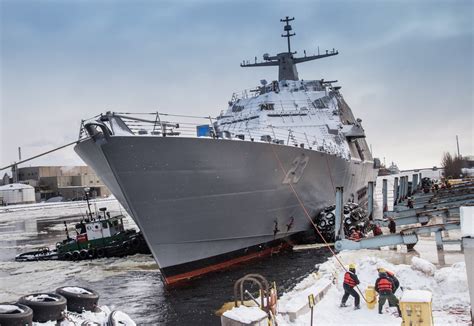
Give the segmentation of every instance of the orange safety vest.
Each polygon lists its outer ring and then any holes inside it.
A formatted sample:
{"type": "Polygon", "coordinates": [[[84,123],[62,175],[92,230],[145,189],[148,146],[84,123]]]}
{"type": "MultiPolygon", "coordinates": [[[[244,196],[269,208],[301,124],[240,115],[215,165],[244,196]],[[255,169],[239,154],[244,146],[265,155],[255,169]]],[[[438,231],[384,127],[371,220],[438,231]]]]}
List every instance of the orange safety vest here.
{"type": "Polygon", "coordinates": [[[357,284],[353,279],[350,272],[346,272],[344,276],[344,284],[346,284],[350,286],[352,288],[356,286],[357,284]]]}
{"type": "Polygon", "coordinates": [[[392,282],[385,278],[381,278],[378,283],[377,286],[379,292],[392,292],[392,282]]]}
{"type": "Polygon", "coordinates": [[[360,234],[356,232],[352,232],[349,238],[351,240],[357,241],[355,240],[360,240],[360,234]]]}

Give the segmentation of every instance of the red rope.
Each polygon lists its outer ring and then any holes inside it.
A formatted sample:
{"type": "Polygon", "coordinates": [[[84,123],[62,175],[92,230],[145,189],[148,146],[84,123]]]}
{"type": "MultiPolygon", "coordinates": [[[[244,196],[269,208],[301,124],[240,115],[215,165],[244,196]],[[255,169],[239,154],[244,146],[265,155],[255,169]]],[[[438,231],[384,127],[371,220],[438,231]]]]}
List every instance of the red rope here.
{"type": "MultiPolygon", "coordinates": [[[[341,266],[346,273],[348,271],[345,266],[331,247],[325,238],[321,233],[318,228],[313,221],[310,215],[307,210],[290,180],[288,183],[297,200],[299,204],[303,210],[307,218],[313,227],[319,235],[325,244],[328,249],[329,249],[333,256],[341,266]]],[[[274,147],[278,145],[271,145],[272,150],[277,160],[279,165],[285,176],[286,176],[287,172],[277,154],[274,147]]],[[[365,301],[368,302],[367,300],[361,291],[358,286],[355,286],[365,301]]],[[[333,183],[332,178],[330,173],[331,182],[333,183]]],[[[328,166],[329,169],[329,163],[328,166]]],[[[334,183],[333,186],[334,188],[334,183]]]]}

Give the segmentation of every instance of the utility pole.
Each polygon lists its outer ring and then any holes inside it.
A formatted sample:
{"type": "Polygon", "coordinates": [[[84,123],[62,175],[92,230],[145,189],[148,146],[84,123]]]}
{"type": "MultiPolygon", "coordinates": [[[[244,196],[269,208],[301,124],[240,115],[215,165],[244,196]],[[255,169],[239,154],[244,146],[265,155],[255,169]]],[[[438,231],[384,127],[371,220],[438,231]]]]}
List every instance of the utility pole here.
{"type": "Polygon", "coordinates": [[[460,157],[460,153],[459,144],[458,135],[456,135],[457,150],[458,157],[460,157]]]}

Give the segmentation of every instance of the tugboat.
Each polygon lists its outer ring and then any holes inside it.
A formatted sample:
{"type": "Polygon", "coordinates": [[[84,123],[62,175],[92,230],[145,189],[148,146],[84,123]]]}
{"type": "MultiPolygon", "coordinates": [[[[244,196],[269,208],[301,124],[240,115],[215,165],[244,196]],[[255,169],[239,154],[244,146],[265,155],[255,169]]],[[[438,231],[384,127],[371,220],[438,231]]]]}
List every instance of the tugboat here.
{"type": "Polygon", "coordinates": [[[56,249],[45,248],[41,248],[35,251],[28,252],[17,255],[15,261],[61,260],[70,260],[74,261],[107,257],[121,257],[138,253],[149,254],[150,252],[141,232],[137,232],[134,230],[125,230],[123,223],[124,215],[111,216],[105,207],[98,209],[103,215],[98,214],[94,217],[90,205],[88,194],[88,187],[85,191],[88,210],[87,214],[88,216],[75,225],[76,236],[73,239],[69,234],[66,222],[64,222],[66,235],[66,239],[61,242],[56,242],[56,249]]]}

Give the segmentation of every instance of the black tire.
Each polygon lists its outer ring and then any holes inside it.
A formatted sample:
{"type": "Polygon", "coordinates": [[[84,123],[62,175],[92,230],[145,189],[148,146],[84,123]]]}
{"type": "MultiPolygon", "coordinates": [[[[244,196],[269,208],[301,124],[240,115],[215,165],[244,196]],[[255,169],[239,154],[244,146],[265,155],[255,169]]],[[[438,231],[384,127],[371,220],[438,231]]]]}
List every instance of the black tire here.
{"type": "Polygon", "coordinates": [[[320,228],[324,228],[327,224],[328,223],[324,220],[320,220],[322,221],[319,221],[318,225],[320,228]]]}
{"type": "Polygon", "coordinates": [[[0,325],[5,326],[23,326],[27,325],[31,326],[32,324],[33,313],[32,309],[27,306],[20,304],[16,304],[0,303],[0,325]]]}
{"type": "Polygon", "coordinates": [[[95,258],[96,256],[96,250],[94,248],[90,248],[86,251],[88,252],[88,257],[91,258],[95,258]]]}
{"type": "Polygon", "coordinates": [[[130,242],[131,241],[125,241],[122,246],[123,246],[124,250],[126,253],[130,253],[132,250],[132,246],[130,242]]]}
{"type": "Polygon", "coordinates": [[[122,312],[118,311],[112,311],[109,316],[108,321],[108,325],[112,326],[116,326],[125,325],[125,326],[129,324],[126,320],[130,320],[130,317],[126,314],[122,312]]]}
{"type": "Polygon", "coordinates": [[[68,261],[73,259],[72,254],[73,253],[67,252],[66,252],[63,257],[64,257],[65,260],[69,260],[68,261]]]}
{"type": "Polygon", "coordinates": [[[83,260],[88,259],[89,255],[87,250],[83,249],[79,252],[80,259],[83,260]]]}
{"type": "Polygon", "coordinates": [[[105,249],[101,248],[99,248],[96,250],[96,254],[97,258],[102,258],[106,256],[106,254],[105,249]]]}
{"type": "Polygon", "coordinates": [[[66,298],[58,294],[52,293],[35,293],[37,294],[32,294],[21,297],[18,302],[29,307],[33,310],[33,322],[42,322],[63,320],[64,319],[66,307],[67,303],[66,298]]]}
{"type": "Polygon", "coordinates": [[[99,294],[93,290],[87,288],[81,287],[70,287],[69,286],[57,288],[55,292],[63,296],[67,299],[67,305],[68,311],[72,311],[74,312],[81,313],[85,310],[86,311],[94,311],[98,303],[99,298],[99,294]],[[84,293],[79,293],[80,291],[73,292],[72,288],[78,289],[82,289],[84,293]]]}
{"type": "Polygon", "coordinates": [[[83,321],[81,324],[81,326],[99,326],[103,324],[97,322],[91,321],[83,321]]]}
{"type": "Polygon", "coordinates": [[[72,260],[76,261],[80,260],[80,255],[79,251],[75,250],[77,251],[73,251],[72,254],[72,260]]]}
{"type": "Polygon", "coordinates": [[[136,250],[139,249],[141,245],[141,241],[139,237],[135,237],[131,239],[131,243],[132,247],[136,250]]]}

